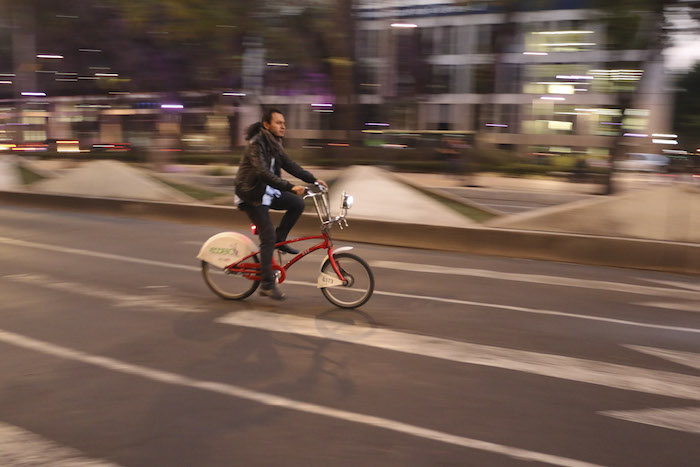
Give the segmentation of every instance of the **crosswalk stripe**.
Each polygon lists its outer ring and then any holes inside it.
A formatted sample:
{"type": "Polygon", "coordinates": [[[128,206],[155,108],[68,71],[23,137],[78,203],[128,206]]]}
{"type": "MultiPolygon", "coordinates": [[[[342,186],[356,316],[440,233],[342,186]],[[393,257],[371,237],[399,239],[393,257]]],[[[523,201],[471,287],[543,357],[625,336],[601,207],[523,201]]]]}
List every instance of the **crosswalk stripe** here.
{"type": "Polygon", "coordinates": [[[600,414],[628,421],[681,431],[691,433],[700,434],[700,408],[696,407],[685,407],[681,408],[657,408],[628,411],[607,411],[599,412],[600,414]]]}
{"type": "Polygon", "coordinates": [[[463,342],[364,326],[352,325],[290,315],[252,310],[231,313],[215,321],[226,324],[333,340],[463,363],[506,369],[555,378],[604,386],[614,388],[700,401],[700,377],[570,357],[463,342]]]}
{"type": "MultiPolygon", "coordinates": [[[[266,405],[331,418],[387,430],[434,441],[503,455],[518,459],[568,467],[596,467],[596,465],[582,461],[451,434],[380,417],[347,411],[291,399],[220,382],[199,380],[178,374],[133,364],[108,357],[99,356],[42,341],[11,332],[0,330],[0,342],[61,358],[87,364],[108,370],[140,377],[166,384],[197,389],[255,402],[266,405]]],[[[50,462],[45,465],[55,465],[50,462]]]]}
{"type": "Polygon", "coordinates": [[[118,464],[111,463],[104,460],[86,457],[83,453],[73,448],[62,445],[16,426],[0,422],[0,464],[4,466],[21,466],[28,467],[37,466],[92,467],[118,467],[118,464]]]}
{"type": "MultiPolygon", "coordinates": [[[[672,362],[700,370],[700,354],[690,352],[670,350],[636,345],[625,345],[625,347],[672,362]]],[[[697,390],[700,391],[700,386],[697,390]]]]}

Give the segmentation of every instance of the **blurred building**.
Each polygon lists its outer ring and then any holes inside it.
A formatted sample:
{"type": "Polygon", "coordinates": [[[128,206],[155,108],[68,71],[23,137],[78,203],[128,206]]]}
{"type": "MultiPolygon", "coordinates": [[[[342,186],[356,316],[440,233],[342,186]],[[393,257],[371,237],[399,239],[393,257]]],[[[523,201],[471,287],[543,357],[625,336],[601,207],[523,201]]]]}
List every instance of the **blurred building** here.
{"type": "Polygon", "coordinates": [[[609,50],[598,12],[585,7],[591,2],[579,0],[562,0],[543,2],[520,2],[513,12],[505,13],[494,8],[494,2],[472,2],[467,6],[436,0],[423,0],[395,2],[366,0],[358,11],[357,34],[357,56],[361,72],[360,101],[370,114],[382,115],[394,128],[475,131],[479,142],[515,149],[520,153],[561,152],[607,153],[613,136],[623,133],[646,143],[655,134],[669,134],[671,100],[667,94],[663,61],[650,60],[647,50],[609,50]],[[630,107],[623,111],[618,104],[623,93],[635,96],[630,107]]]}
{"type": "MultiPolygon", "coordinates": [[[[623,135],[630,144],[643,145],[674,139],[654,136],[669,134],[671,106],[661,55],[644,50],[610,50],[599,12],[588,8],[589,0],[548,0],[513,2],[517,7],[508,13],[497,7],[509,2],[475,1],[466,4],[444,0],[361,0],[356,3],[355,28],[356,90],[351,102],[338,102],[323,76],[304,80],[282,79],[289,67],[285,63],[268,63],[263,42],[253,41],[245,47],[242,89],[225,92],[217,90],[181,94],[176,100],[171,95],[114,93],[108,95],[62,97],[38,96],[0,102],[0,140],[28,142],[79,139],[82,144],[127,143],[164,149],[223,150],[243,143],[242,130],[260,116],[259,104],[274,105],[286,113],[293,145],[304,140],[343,144],[343,140],[392,142],[387,135],[405,132],[454,132],[472,136],[477,145],[516,150],[519,154],[573,153],[605,156],[616,142],[614,136],[623,135]],[[344,106],[353,105],[354,125],[338,117],[344,106]],[[623,96],[633,96],[633,102],[620,105],[623,96]]],[[[635,150],[635,152],[660,152],[658,146],[635,150]]]]}

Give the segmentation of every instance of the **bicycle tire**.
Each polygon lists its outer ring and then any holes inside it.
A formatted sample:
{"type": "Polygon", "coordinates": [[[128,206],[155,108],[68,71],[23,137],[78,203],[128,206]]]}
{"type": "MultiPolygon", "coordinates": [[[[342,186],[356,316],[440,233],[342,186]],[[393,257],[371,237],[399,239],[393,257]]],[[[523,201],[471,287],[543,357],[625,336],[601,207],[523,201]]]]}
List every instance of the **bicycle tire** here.
{"type": "MultiPolygon", "coordinates": [[[[326,299],[333,304],[341,308],[356,308],[365,304],[371,297],[373,293],[375,284],[374,276],[370,267],[362,258],[350,253],[339,253],[333,256],[344,277],[347,277],[348,282],[343,285],[322,288],[321,290],[326,299]]],[[[329,258],[325,260],[320,271],[331,276],[337,277],[329,258]]]]}
{"type": "MultiPolygon", "coordinates": [[[[232,274],[228,273],[223,269],[213,266],[205,261],[201,261],[201,267],[204,280],[208,287],[217,295],[222,298],[229,300],[241,300],[246,298],[253,294],[261,282],[246,278],[241,274],[232,274]]],[[[257,255],[251,257],[251,262],[259,263],[257,255]]]]}

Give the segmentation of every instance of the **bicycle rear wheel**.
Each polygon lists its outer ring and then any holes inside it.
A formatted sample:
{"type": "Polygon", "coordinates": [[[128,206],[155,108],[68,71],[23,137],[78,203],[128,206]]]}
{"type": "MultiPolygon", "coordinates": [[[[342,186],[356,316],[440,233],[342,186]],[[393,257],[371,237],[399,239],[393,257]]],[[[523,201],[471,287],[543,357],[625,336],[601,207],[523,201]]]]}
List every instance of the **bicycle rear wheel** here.
{"type": "MultiPolygon", "coordinates": [[[[204,280],[208,287],[216,294],[224,299],[233,300],[240,300],[248,297],[258,288],[260,281],[251,280],[240,273],[232,273],[225,269],[221,269],[202,260],[201,267],[204,280]]],[[[259,263],[257,256],[252,256],[251,262],[259,263]]]]}
{"type": "MultiPolygon", "coordinates": [[[[372,295],[374,290],[374,276],[369,266],[362,258],[350,253],[340,253],[334,256],[336,263],[339,267],[342,274],[346,281],[345,285],[340,285],[322,288],[321,290],[324,296],[333,304],[342,308],[356,308],[366,303],[372,295]]],[[[329,258],[323,264],[321,269],[322,273],[335,277],[337,277],[329,258]]]]}

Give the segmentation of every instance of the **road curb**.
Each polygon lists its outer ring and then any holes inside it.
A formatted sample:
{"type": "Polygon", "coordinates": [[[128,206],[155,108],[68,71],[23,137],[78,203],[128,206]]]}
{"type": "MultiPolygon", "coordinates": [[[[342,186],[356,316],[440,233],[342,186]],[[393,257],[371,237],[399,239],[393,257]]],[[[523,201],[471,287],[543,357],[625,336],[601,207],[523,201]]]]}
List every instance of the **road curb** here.
{"type": "MultiPolygon", "coordinates": [[[[686,274],[700,275],[700,244],[659,241],[636,239],[484,227],[450,227],[359,219],[353,219],[350,214],[349,228],[344,230],[334,227],[333,236],[335,240],[496,256],[500,256],[661,271],[686,274]]],[[[247,216],[235,207],[143,201],[135,200],[47,194],[15,191],[0,191],[0,204],[16,206],[76,211],[216,226],[224,230],[248,230],[249,224],[247,216]]],[[[294,231],[301,236],[318,233],[318,219],[315,213],[304,213],[294,231]]]]}

